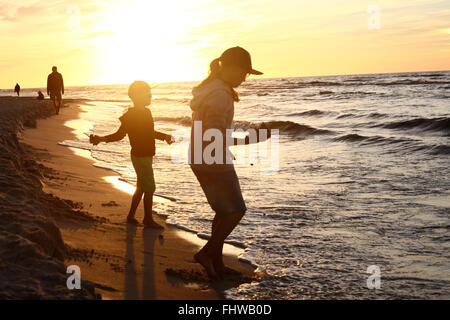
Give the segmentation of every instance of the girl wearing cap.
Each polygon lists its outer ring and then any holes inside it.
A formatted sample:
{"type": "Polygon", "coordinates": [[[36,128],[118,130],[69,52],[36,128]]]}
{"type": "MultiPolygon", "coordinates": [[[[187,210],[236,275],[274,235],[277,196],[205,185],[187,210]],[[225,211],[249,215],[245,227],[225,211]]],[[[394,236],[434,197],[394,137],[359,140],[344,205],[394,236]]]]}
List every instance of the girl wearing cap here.
{"type": "MultiPolygon", "coordinates": [[[[211,237],[204,247],[194,255],[195,260],[201,264],[212,279],[220,279],[226,274],[234,271],[224,266],[222,258],[222,251],[225,240],[237,225],[244,215],[247,209],[241,191],[239,182],[232,161],[229,161],[230,154],[224,143],[222,155],[224,160],[220,163],[203,160],[203,151],[208,144],[203,141],[204,132],[209,129],[218,129],[222,133],[223,141],[226,141],[227,129],[231,129],[234,115],[234,103],[239,101],[238,95],[235,89],[244,82],[249,74],[261,75],[262,73],[253,69],[250,54],[244,49],[240,47],[235,47],[227,50],[218,58],[211,62],[209,76],[192,90],[193,98],[190,103],[193,123],[191,131],[191,142],[189,152],[189,163],[201,186],[211,207],[216,212],[212,225],[211,237]],[[201,132],[194,128],[201,123],[201,132]],[[202,137],[195,137],[200,133],[202,137]],[[201,157],[197,156],[201,150],[201,157]]],[[[243,141],[232,137],[234,144],[250,143],[248,137],[243,141]]]]}

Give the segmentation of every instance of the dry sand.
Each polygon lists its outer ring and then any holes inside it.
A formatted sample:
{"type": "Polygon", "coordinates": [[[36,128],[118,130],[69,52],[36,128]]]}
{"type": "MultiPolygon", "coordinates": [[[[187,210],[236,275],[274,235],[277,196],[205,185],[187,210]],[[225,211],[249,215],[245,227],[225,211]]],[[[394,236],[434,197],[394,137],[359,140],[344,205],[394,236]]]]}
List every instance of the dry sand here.
{"type": "MultiPolygon", "coordinates": [[[[60,232],[65,245],[60,245],[59,269],[61,274],[61,256],[65,265],[77,265],[81,268],[82,290],[67,290],[64,294],[62,287],[54,296],[43,292],[41,298],[73,298],[74,291],[79,291],[77,297],[94,298],[93,289],[104,299],[221,299],[223,290],[236,286],[243,282],[250,282],[254,277],[253,268],[238,261],[235,255],[226,255],[224,260],[227,265],[240,272],[240,275],[231,276],[220,282],[211,283],[200,265],[193,260],[193,255],[199,248],[199,244],[187,241],[175,227],[167,226],[161,218],[157,217],[157,221],[165,226],[165,230],[159,231],[128,225],[123,222],[129,208],[131,197],[128,193],[121,191],[105,180],[105,176],[113,176],[112,172],[92,166],[94,161],[76,154],[72,149],[57,144],[67,139],[74,139],[75,135],[64,123],[69,120],[76,119],[81,111],[78,105],[82,101],[66,101],[58,116],[37,120],[35,129],[31,128],[21,131],[20,144],[34,163],[43,186],[41,204],[58,211],[48,216],[48,221],[54,221],[60,232]]],[[[42,104],[48,114],[49,101],[40,102],[28,99],[27,103],[42,104]]],[[[26,98],[7,98],[8,107],[26,98]]],[[[143,216],[142,203],[137,212],[137,218],[141,220],[143,216]]],[[[29,118],[33,127],[33,118],[46,116],[45,112],[29,118]]],[[[58,281],[64,280],[62,285],[65,286],[65,280],[60,273],[58,281]]],[[[4,278],[0,270],[0,279],[4,278]]],[[[4,212],[0,212],[1,219],[4,212]]]]}
{"type": "Polygon", "coordinates": [[[6,98],[0,98],[0,299],[71,299],[75,298],[88,299],[95,298],[94,287],[87,281],[82,289],[69,291],[65,283],[67,277],[64,262],[66,250],[60,231],[54,222],[54,218],[69,219],[76,215],[76,219],[94,220],[75,212],[70,203],[54,197],[43,192],[40,180],[49,171],[43,166],[34,161],[34,154],[24,145],[18,142],[17,134],[24,129],[24,125],[32,127],[36,125],[35,119],[49,116],[54,112],[48,103],[29,98],[6,98]]]}

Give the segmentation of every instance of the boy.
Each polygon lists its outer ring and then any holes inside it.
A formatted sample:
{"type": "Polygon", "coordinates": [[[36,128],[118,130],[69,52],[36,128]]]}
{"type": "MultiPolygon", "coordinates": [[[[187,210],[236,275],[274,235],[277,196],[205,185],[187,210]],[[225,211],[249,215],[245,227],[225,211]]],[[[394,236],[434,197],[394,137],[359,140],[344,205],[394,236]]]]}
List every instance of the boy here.
{"type": "Polygon", "coordinates": [[[134,107],[130,108],[124,115],[119,118],[121,122],[121,127],[113,134],[105,136],[90,135],[90,142],[95,145],[101,142],[112,142],[121,140],[128,134],[131,147],[131,160],[137,176],[137,187],[132,199],[130,210],[127,219],[127,223],[139,224],[135,217],[135,212],[144,193],[144,208],[145,214],[143,222],[145,227],[160,229],[164,228],[152,219],[152,210],[153,194],[155,190],[155,184],[152,165],[152,160],[155,153],[155,138],[161,140],[166,141],[169,145],[173,142],[172,136],[154,130],[154,123],[151,111],[147,108],[151,103],[151,90],[149,85],[143,81],[136,81],[129,86],[128,95],[133,102],[134,107]]]}

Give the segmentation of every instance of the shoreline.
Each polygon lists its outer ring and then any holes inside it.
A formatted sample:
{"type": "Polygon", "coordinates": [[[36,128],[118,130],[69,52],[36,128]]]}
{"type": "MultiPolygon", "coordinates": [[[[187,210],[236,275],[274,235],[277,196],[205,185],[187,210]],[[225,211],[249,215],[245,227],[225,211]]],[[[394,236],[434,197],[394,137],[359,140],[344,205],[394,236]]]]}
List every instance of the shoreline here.
{"type": "MultiPolygon", "coordinates": [[[[60,116],[37,120],[35,129],[26,129],[21,136],[20,142],[31,146],[36,162],[50,169],[50,173],[41,178],[44,192],[62,199],[68,199],[72,205],[91,219],[56,219],[56,224],[59,228],[68,253],[64,261],[66,265],[75,264],[81,268],[82,282],[86,280],[93,284],[96,293],[100,293],[104,299],[224,299],[223,291],[244,282],[251,282],[254,278],[253,267],[239,261],[236,256],[224,255],[225,264],[240,272],[240,276],[231,277],[219,282],[211,283],[199,264],[194,261],[192,256],[199,249],[199,243],[193,243],[180,236],[180,231],[175,227],[166,225],[164,232],[127,225],[123,222],[128,211],[131,198],[129,194],[116,188],[104,178],[112,176],[111,171],[93,166],[94,161],[58,143],[76,136],[72,129],[64,125],[67,121],[76,120],[82,111],[79,105],[80,101],[65,100],[67,107],[61,108],[60,116]]],[[[137,212],[138,221],[143,217],[142,203],[137,212]]],[[[155,214],[156,220],[165,226],[164,220],[155,214]]]]}

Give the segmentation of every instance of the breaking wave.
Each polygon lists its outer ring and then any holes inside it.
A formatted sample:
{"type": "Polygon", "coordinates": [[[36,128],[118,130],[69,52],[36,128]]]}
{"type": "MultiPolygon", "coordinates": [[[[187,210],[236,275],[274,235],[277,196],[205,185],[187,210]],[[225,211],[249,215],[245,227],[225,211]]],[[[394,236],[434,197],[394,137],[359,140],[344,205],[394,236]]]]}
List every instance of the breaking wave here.
{"type": "Polygon", "coordinates": [[[390,129],[419,129],[424,132],[429,131],[436,132],[440,132],[447,136],[450,136],[450,118],[440,117],[442,118],[435,118],[431,119],[425,118],[420,118],[409,120],[397,121],[385,124],[374,125],[374,127],[380,127],[390,129]]]}

